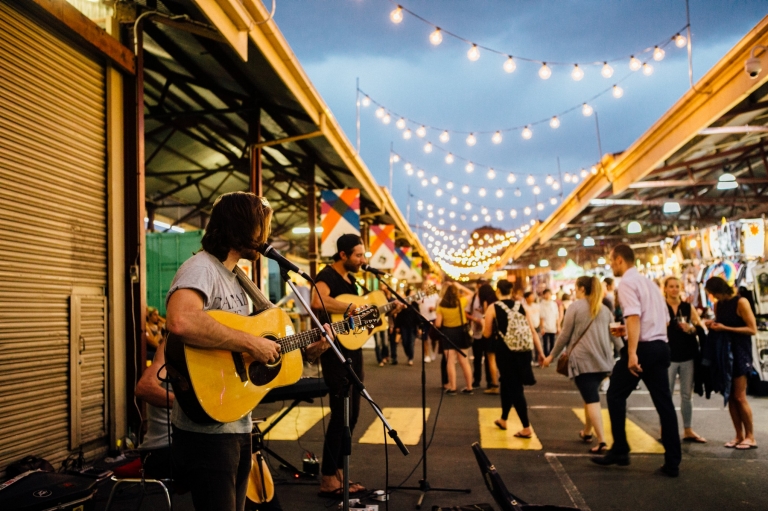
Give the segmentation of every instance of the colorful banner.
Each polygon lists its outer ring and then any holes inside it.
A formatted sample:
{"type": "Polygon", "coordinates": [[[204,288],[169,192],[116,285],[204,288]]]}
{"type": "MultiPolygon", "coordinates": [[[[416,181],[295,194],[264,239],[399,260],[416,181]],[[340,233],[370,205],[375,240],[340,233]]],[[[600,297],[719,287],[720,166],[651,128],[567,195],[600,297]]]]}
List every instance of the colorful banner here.
{"type": "Polygon", "coordinates": [[[411,247],[395,247],[395,264],[393,274],[394,277],[403,280],[409,279],[412,273],[411,266],[411,247]]]}
{"type": "Polygon", "coordinates": [[[369,265],[374,268],[380,269],[391,270],[395,267],[395,248],[394,243],[395,239],[394,235],[395,225],[371,225],[369,231],[369,250],[372,254],[369,260],[369,265]]]}
{"type": "Polygon", "coordinates": [[[360,189],[321,190],[321,223],[323,230],[321,238],[321,248],[320,253],[321,257],[329,257],[337,253],[336,242],[341,235],[350,233],[360,235],[360,189]]]}
{"type": "Polygon", "coordinates": [[[419,283],[423,281],[422,268],[422,257],[411,257],[411,276],[408,280],[413,283],[419,283]]]}

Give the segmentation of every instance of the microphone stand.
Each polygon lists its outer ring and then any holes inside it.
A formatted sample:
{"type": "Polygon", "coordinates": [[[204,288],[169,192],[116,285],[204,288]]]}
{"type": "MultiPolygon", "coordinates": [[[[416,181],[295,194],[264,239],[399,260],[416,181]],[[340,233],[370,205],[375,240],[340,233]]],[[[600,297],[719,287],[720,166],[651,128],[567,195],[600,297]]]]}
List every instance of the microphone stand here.
{"type": "Polygon", "coordinates": [[[283,280],[289,285],[297,299],[304,307],[308,313],[314,325],[318,328],[329,343],[338,359],[342,362],[347,372],[347,382],[344,393],[344,424],[343,475],[343,511],[349,511],[349,458],[351,451],[351,433],[349,425],[349,391],[350,385],[354,385],[365,399],[369,402],[377,416],[382,422],[388,433],[403,454],[407,456],[409,452],[394,430],[383,415],[379,406],[375,403],[365,387],[353,369],[351,359],[344,356],[334,342],[333,338],[328,334],[321,323],[298,291],[294,283],[290,280],[287,269],[281,267],[280,273],[283,280]]]}
{"type": "MultiPolygon", "coordinates": [[[[413,310],[417,315],[422,328],[421,385],[422,413],[422,424],[423,428],[422,439],[422,478],[419,482],[418,486],[387,487],[387,490],[392,489],[417,490],[421,493],[415,509],[421,509],[422,504],[427,492],[434,491],[471,493],[471,489],[467,489],[436,487],[431,487],[427,477],[427,455],[428,451],[427,440],[426,390],[426,363],[425,363],[427,339],[432,323],[418,311],[413,310]]],[[[455,349],[460,356],[467,357],[456,344],[443,333],[437,329],[432,329],[441,339],[445,341],[455,349]]],[[[380,284],[383,284],[397,299],[408,307],[411,305],[390,286],[382,280],[380,275],[374,273],[380,284]]]]}

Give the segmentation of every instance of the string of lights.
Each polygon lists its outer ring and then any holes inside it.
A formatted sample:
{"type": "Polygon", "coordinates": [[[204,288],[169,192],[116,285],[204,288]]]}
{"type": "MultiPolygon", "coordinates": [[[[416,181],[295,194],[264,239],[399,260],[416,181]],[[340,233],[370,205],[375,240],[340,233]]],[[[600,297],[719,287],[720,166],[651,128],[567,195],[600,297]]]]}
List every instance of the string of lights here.
{"type": "Polygon", "coordinates": [[[571,78],[575,81],[580,81],[585,75],[584,68],[591,67],[600,67],[602,77],[609,78],[614,74],[614,68],[609,64],[628,60],[630,68],[634,71],[638,70],[645,65],[636,57],[646,55],[650,55],[656,62],[664,59],[666,53],[665,48],[672,43],[678,48],[684,48],[687,44],[687,37],[681,33],[687,29],[689,25],[683,26],[678,32],[654,45],[638,51],[630,55],[595,61],[569,62],[550,60],[544,60],[521,56],[491,48],[477,43],[453,32],[444,29],[401,5],[390,0],[396,7],[390,13],[390,20],[397,25],[404,20],[406,13],[433,28],[429,36],[429,40],[432,45],[437,46],[443,42],[444,36],[448,36],[468,45],[467,58],[471,61],[478,61],[481,55],[481,50],[503,57],[502,69],[507,73],[513,73],[517,68],[517,61],[521,61],[541,65],[538,72],[539,77],[545,80],[550,78],[552,74],[551,66],[571,66],[571,78]]]}
{"type": "MultiPolygon", "coordinates": [[[[606,88],[585,101],[564,110],[552,116],[515,126],[493,130],[464,131],[445,128],[422,123],[397,113],[375,100],[367,93],[361,89],[356,89],[363,98],[359,101],[363,107],[376,105],[375,115],[385,125],[390,124],[393,118],[397,119],[394,125],[402,131],[403,140],[410,140],[414,134],[419,138],[425,138],[429,130],[439,132],[439,140],[444,143],[448,142],[452,135],[467,135],[465,141],[468,146],[474,146],[477,142],[477,136],[491,134],[491,143],[500,144],[503,140],[503,134],[520,130],[522,139],[529,140],[533,135],[533,127],[546,123],[553,129],[558,129],[561,125],[561,119],[565,116],[578,110],[586,117],[591,116],[594,112],[593,102],[610,92],[614,98],[618,99],[624,97],[624,89],[619,85],[633,75],[630,73],[610,87],[606,88]]],[[[649,75],[653,72],[653,67],[645,67],[644,74],[649,75]]]]}

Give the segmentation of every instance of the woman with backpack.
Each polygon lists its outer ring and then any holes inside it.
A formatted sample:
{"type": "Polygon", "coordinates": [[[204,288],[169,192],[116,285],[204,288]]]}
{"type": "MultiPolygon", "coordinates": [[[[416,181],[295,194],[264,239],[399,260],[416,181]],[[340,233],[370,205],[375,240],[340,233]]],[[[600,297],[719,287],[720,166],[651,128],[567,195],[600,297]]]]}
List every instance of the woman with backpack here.
{"type": "MultiPolygon", "coordinates": [[[[466,297],[460,297],[457,287],[454,283],[448,283],[444,295],[437,308],[435,326],[465,354],[472,343],[472,339],[467,329],[467,320],[465,312],[468,301],[466,297]]],[[[441,339],[441,348],[445,356],[448,382],[444,387],[447,395],[456,395],[456,371],[455,364],[458,357],[465,380],[466,386],[461,392],[465,394],[473,394],[472,379],[472,371],[467,356],[459,357],[454,346],[447,343],[441,339]]]]}
{"type": "Polygon", "coordinates": [[[599,454],[608,450],[605,442],[599,393],[600,384],[612,370],[614,365],[614,346],[618,353],[623,344],[621,339],[611,336],[609,330],[614,315],[602,302],[602,285],[597,277],[581,276],[576,281],[576,300],[568,308],[565,314],[562,330],[551,353],[544,361],[544,367],[548,366],[564,349],[568,348],[568,377],[573,379],[585,403],[585,428],[578,433],[582,441],[591,444],[593,437],[593,429],[599,445],[590,449],[591,453],[599,454]]]}
{"type": "Polygon", "coordinates": [[[540,365],[545,360],[539,337],[530,320],[526,315],[521,303],[511,299],[512,283],[502,279],[496,286],[501,299],[486,309],[484,320],[483,336],[492,337],[495,329],[494,348],[496,355],[496,362],[500,378],[500,393],[502,408],[502,417],[493,423],[502,430],[507,430],[507,420],[510,411],[513,405],[523,427],[514,436],[527,439],[531,438],[533,433],[528,419],[527,404],[524,393],[524,386],[536,383],[531,367],[532,351],[535,347],[540,365]]]}

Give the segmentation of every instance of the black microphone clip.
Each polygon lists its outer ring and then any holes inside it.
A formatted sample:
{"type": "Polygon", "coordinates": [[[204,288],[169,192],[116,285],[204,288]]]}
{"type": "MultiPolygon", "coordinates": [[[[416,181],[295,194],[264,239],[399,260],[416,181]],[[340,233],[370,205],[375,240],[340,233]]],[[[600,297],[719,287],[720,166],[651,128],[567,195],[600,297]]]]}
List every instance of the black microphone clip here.
{"type": "Polygon", "coordinates": [[[374,268],[367,264],[364,264],[360,267],[365,271],[371,273],[379,277],[389,277],[391,276],[387,273],[381,270],[374,268]]]}

